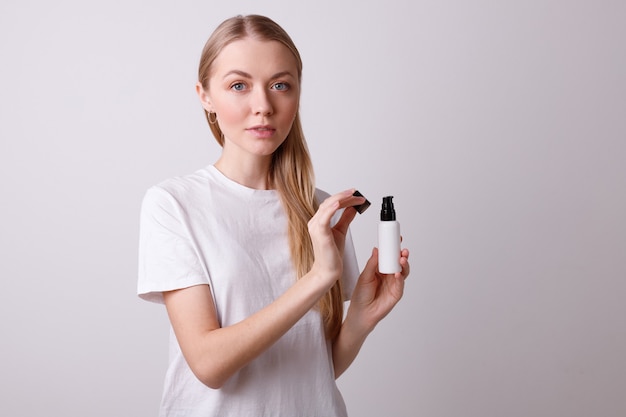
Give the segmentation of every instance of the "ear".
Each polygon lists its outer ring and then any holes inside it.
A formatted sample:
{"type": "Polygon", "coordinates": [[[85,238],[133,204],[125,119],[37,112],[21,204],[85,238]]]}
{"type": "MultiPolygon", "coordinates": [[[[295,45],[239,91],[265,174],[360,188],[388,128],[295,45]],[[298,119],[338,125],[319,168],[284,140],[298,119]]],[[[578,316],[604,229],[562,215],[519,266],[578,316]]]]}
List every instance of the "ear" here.
{"type": "Polygon", "coordinates": [[[196,92],[204,109],[208,112],[212,112],[213,111],[213,107],[209,96],[204,89],[201,83],[198,81],[196,84],[196,92]]]}

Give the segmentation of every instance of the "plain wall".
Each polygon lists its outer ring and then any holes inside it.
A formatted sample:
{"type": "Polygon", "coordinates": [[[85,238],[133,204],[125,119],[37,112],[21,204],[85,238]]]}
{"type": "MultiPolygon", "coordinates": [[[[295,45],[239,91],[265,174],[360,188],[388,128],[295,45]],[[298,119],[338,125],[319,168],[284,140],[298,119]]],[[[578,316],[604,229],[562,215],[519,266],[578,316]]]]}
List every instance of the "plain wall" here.
{"type": "Polygon", "coordinates": [[[0,5],[0,204],[1,232],[0,416],[154,416],[157,412],[167,359],[168,325],[164,307],[140,301],[135,295],[139,204],[147,187],[168,177],[188,173],[215,161],[220,152],[209,131],[194,91],[199,54],[207,37],[221,20],[241,12],[270,15],[291,34],[305,60],[301,113],[320,187],[332,192],[355,186],[374,203],[352,227],[361,266],[375,244],[380,197],[393,194],[405,244],[411,251],[412,270],[403,300],[370,336],[355,363],[338,381],[352,416],[525,416],[626,416],[626,116],[625,2],[619,1],[401,1],[369,2],[138,1],[4,0],[0,5]]]}

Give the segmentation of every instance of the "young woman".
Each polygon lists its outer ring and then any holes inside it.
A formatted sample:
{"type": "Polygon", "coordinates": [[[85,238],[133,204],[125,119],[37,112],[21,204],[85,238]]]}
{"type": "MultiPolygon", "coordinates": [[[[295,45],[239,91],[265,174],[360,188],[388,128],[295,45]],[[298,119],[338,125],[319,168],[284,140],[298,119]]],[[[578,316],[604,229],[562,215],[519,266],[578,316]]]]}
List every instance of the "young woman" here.
{"type": "Polygon", "coordinates": [[[215,163],[190,175],[169,179],[147,190],[141,212],[138,293],[144,299],[165,303],[172,329],[170,361],[161,408],[161,416],[346,416],[346,409],[335,382],[353,361],[367,336],[400,299],[409,269],[407,249],[397,255],[403,271],[390,276],[378,273],[375,247],[360,276],[348,227],[365,198],[353,196],[353,189],[330,196],[315,188],[311,163],[298,115],[302,66],[298,51],[283,29],[265,16],[236,16],[223,22],[209,38],[202,53],[196,89],[210,127],[223,152],[215,163]],[[351,300],[344,320],[343,303],[351,300]]]}

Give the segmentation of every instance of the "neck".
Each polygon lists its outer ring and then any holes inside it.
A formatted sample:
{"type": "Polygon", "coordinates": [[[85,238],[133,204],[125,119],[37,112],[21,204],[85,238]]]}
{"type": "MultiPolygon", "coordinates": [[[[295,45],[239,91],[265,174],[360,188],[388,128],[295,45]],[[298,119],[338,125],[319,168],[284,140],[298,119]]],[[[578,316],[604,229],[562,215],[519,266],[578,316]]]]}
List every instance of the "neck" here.
{"type": "Polygon", "coordinates": [[[257,159],[253,161],[239,162],[235,164],[231,163],[222,156],[215,162],[214,166],[227,177],[236,182],[246,187],[261,190],[267,190],[272,188],[269,182],[269,171],[271,162],[271,158],[265,158],[261,160],[257,159]]]}

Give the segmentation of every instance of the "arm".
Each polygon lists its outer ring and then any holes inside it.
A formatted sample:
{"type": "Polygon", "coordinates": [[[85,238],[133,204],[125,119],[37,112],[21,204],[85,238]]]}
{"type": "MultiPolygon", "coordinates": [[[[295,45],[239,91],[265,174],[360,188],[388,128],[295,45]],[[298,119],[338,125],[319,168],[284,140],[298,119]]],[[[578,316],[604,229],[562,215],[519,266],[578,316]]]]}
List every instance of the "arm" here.
{"type": "Polygon", "coordinates": [[[220,328],[210,290],[206,284],[164,293],[164,299],[171,323],[185,359],[198,379],[211,388],[220,388],[227,379],[267,349],[281,337],[316,304],[342,274],[342,261],[343,243],[348,226],[355,214],[355,210],[346,210],[337,224],[331,229],[330,224],[332,216],[339,209],[363,202],[363,197],[353,197],[350,190],[330,197],[321,204],[318,211],[308,224],[316,259],[311,271],[297,281],[280,297],[271,304],[244,320],[231,326],[220,328]]]}
{"type": "Polygon", "coordinates": [[[326,285],[319,277],[309,274],[296,282],[292,287],[273,303],[241,322],[224,328],[220,328],[210,290],[206,284],[164,293],[164,298],[171,323],[186,360],[197,378],[210,388],[219,388],[233,374],[267,349],[285,333],[311,308],[327,290],[326,285]]]}
{"type": "Polygon", "coordinates": [[[335,377],[338,378],[352,363],[368,335],[383,318],[389,313],[402,297],[404,289],[404,282],[410,271],[410,267],[408,261],[409,253],[407,249],[402,250],[400,256],[400,263],[402,267],[402,271],[395,274],[379,274],[378,269],[378,253],[375,247],[358,280],[350,302],[349,308],[339,334],[333,343],[333,358],[335,377]]]}

